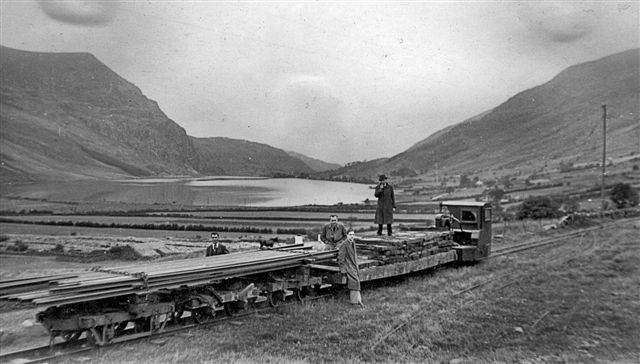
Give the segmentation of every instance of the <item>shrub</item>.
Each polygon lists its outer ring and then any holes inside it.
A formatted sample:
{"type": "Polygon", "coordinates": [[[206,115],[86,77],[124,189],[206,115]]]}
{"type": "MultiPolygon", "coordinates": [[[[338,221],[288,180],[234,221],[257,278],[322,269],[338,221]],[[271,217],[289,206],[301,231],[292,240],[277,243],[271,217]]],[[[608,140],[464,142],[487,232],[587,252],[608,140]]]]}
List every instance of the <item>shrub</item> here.
{"type": "Polygon", "coordinates": [[[555,218],[561,216],[559,209],[561,204],[549,197],[543,196],[534,196],[526,199],[521,205],[516,215],[517,218],[521,220],[528,218],[536,219],[551,218],[555,218]]]}
{"type": "Polygon", "coordinates": [[[28,245],[25,243],[19,240],[15,241],[13,246],[8,247],[8,251],[9,250],[20,252],[24,252],[28,250],[28,245]]]}
{"type": "Polygon", "coordinates": [[[610,193],[610,197],[611,201],[615,204],[617,208],[621,208],[632,207],[638,205],[639,199],[638,193],[631,185],[624,183],[619,183],[614,185],[610,193]]]}
{"type": "Polygon", "coordinates": [[[112,258],[116,259],[127,260],[136,260],[141,258],[140,254],[134,249],[128,245],[123,246],[115,246],[111,247],[108,251],[112,258]]]}
{"type": "Polygon", "coordinates": [[[62,244],[58,243],[59,244],[56,244],[54,248],[51,249],[52,252],[56,253],[60,253],[64,252],[64,248],[62,244]]]}
{"type": "Polygon", "coordinates": [[[9,237],[6,235],[2,234],[1,236],[0,234],[0,242],[3,242],[9,240],[9,237]]]}

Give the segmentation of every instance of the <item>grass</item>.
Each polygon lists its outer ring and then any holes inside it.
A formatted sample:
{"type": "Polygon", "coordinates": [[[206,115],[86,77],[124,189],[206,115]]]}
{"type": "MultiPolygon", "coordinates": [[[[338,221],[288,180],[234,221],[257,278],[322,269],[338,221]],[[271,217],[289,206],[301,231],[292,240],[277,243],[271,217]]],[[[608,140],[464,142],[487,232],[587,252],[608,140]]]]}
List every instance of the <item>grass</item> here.
{"type": "Polygon", "coordinates": [[[595,231],[584,237],[571,238],[562,244],[493,259],[477,265],[446,269],[385,282],[364,285],[363,297],[366,307],[362,309],[350,306],[345,295],[301,305],[283,307],[276,311],[233,320],[222,325],[194,330],[192,337],[174,336],[167,339],[165,345],[155,345],[150,341],[102,349],[89,355],[97,363],[128,362],[132,363],[231,362],[289,363],[360,362],[421,362],[436,363],[454,361],[466,363],[520,362],[576,363],[605,362],[640,362],[640,303],[638,299],[640,250],[637,239],[640,222],[620,227],[595,231]],[[480,288],[455,297],[452,293],[481,282],[490,282],[480,288]]]}

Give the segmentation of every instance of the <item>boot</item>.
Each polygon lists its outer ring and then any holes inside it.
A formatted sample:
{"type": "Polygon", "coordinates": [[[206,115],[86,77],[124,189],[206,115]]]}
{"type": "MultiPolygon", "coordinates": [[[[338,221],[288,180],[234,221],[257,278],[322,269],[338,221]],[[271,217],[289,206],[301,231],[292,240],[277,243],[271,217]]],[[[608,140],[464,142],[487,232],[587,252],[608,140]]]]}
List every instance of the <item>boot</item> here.
{"type": "Polygon", "coordinates": [[[383,235],[382,234],[383,225],[381,224],[379,224],[378,227],[377,235],[379,236],[383,235]]]}
{"type": "Polygon", "coordinates": [[[350,303],[353,305],[359,305],[363,307],[365,307],[364,306],[362,302],[360,291],[351,290],[350,293],[350,303]]]}
{"type": "Polygon", "coordinates": [[[388,236],[392,236],[392,226],[391,224],[387,224],[387,230],[388,236]]]}

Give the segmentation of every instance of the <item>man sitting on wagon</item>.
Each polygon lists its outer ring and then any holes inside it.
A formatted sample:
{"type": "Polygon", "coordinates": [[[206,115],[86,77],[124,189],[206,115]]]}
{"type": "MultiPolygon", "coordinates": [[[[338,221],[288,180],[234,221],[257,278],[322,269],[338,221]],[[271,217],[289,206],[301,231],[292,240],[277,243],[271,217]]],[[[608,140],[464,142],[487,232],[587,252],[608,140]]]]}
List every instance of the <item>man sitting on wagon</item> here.
{"type": "Polygon", "coordinates": [[[325,250],[333,250],[338,249],[339,243],[346,239],[347,235],[346,229],[343,224],[338,223],[338,216],[334,214],[330,216],[330,220],[329,224],[324,225],[322,232],[320,236],[320,240],[325,244],[325,250]]]}
{"type": "Polygon", "coordinates": [[[212,243],[206,250],[206,256],[211,256],[224,254],[228,254],[229,252],[227,248],[222,244],[219,243],[219,237],[218,233],[213,232],[212,234],[211,232],[212,243]]]}

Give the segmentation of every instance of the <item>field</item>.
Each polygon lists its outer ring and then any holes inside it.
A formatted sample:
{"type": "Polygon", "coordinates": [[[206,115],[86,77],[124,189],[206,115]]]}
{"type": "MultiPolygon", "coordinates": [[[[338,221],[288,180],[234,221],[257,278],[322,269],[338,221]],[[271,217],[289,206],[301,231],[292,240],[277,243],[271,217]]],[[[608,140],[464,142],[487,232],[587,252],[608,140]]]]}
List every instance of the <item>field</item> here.
{"type": "MultiPolygon", "coordinates": [[[[492,259],[476,265],[437,270],[382,283],[365,284],[363,288],[364,309],[351,307],[345,294],[232,320],[214,327],[200,328],[186,334],[105,348],[90,353],[86,359],[99,363],[126,362],[151,363],[214,362],[332,362],[533,363],[640,362],[640,302],[638,298],[640,249],[638,242],[640,219],[613,229],[595,231],[584,237],[570,239],[562,244],[492,259]],[[487,284],[462,294],[453,294],[481,283],[487,284]]],[[[372,229],[373,206],[367,204],[278,208],[195,206],[170,201],[184,191],[155,192],[167,198],[157,203],[100,200],[100,194],[93,194],[95,186],[80,185],[83,196],[92,196],[90,200],[69,199],[68,189],[53,189],[45,196],[16,187],[0,199],[3,220],[0,224],[1,248],[19,243],[41,251],[0,256],[0,277],[5,278],[52,274],[86,269],[96,265],[113,265],[127,263],[107,260],[96,262],[48,256],[50,251],[59,245],[80,251],[123,244],[145,245],[153,251],[173,245],[190,247],[186,250],[177,249],[161,259],[179,259],[190,254],[201,254],[207,243],[209,229],[226,228],[272,229],[270,233],[243,231],[222,231],[221,236],[233,250],[257,248],[256,240],[276,237],[293,240],[293,229],[305,230],[306,240],[313,240],[330,213],[337,213],[344,224],[364,232],[372,229]],[[146,225],[175,225],[178,229],[136,228],[146,225]],[[203,230],[188,230],[190,226],[202,225],[203,230]],[[241,241],[255,241],[243,246],[241,241]],[[44,225],[66,223],[71,225],[44,225]]],[[[46,342],[46,333],[33,319],[37,309],[4,305],[0,311],[0,350],[4,351],[46,342]]],[[[564,232],[571,228],[548,229],[556,220],[512,221],[493,224],[493,249],[564,232]]],[[[402,225],[424,225],[432,218],[437,204],[411,193],[398,192],[404,202],[396,215],[396,230],[402,225]]],[[[577,183],[527,191],[528,195],[588,188],[593,179],[582,185],[577,183]]],[[[476,189],[465,189],[456,194],[475,193],[476,189]]]]}
{"type": "MultiPolygon", "coordinates": [[[[368,362],[491,363],[582,363],[599,362],[634,363],[640,361],[640,302],[638,298],[640,249],[637,239],[640,221],[636,219],[609,229],[592,231],[587,236],[570,239],[561,244],[497,258],[475,265],[443,269],[382,283],[367,284],[363,289],[364,309],[350,306],[345,295],[292,306],[233,320],[221,325],[193,330],[187,334],[100,349],[85,356],[95,363],[269,362],[273,363],[368,362]],[[458,295],[453,294],[480,283],[487,285],[458,295]]],[[[1,314],[4,335],[3,344],[44,340],[44,329],[23,325],[33,310],[1,314]]],[[[554,234],[563,230],[541,232],[536,224],[512,224],[507,226],[503,238],[495,241],[494,249],[544,235],[554,234]]],[[[42,266],[57,269],[49,260],[22,260],[14,257],[10,264],[25,267],[42,266]]]]}
{"type": "Polygon", "coordinates": [[[638,300],[640,247],[636,244],[640,222],[618,230],[600,231],[555,247],[492,260],[475,266],[436,271],[384,284],[367,286],[363,291],[364,309],[351,307],[344,296],[306,305],[288,307],[272,313],[235,321],[215,328],[196,330],[192,338],[171,337],[163,347],[148,343],[105,349],[90,358],[99,363],[122,362],[154,363],[168,362],[436,362],[478,363],[483,362],[526,362],[577,363],[607,361],[632,363],[640,361],[640,304],[638,300]],[[486,281],[492,281],[488,286],[454,297],[452,293],[486,281]]]}

